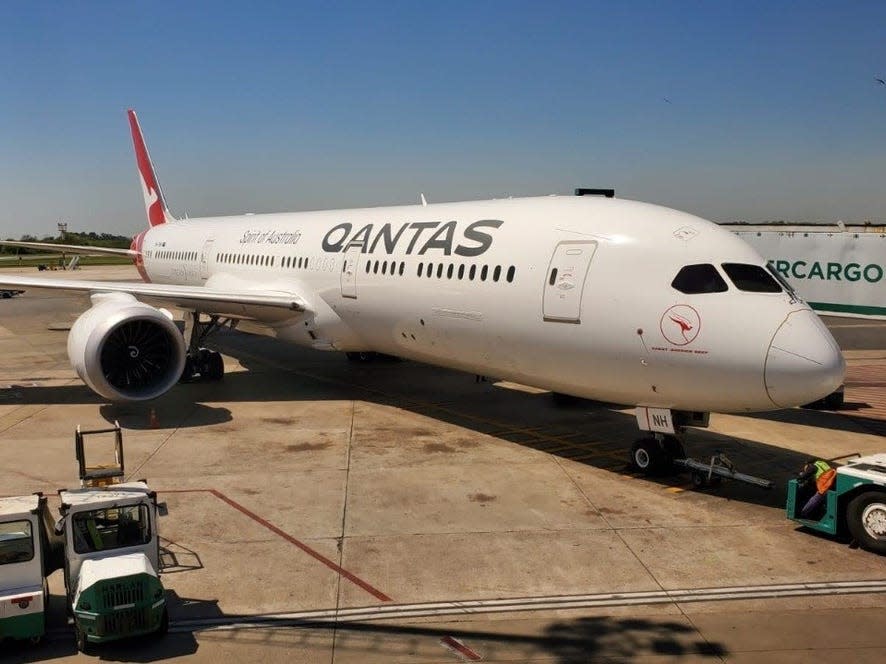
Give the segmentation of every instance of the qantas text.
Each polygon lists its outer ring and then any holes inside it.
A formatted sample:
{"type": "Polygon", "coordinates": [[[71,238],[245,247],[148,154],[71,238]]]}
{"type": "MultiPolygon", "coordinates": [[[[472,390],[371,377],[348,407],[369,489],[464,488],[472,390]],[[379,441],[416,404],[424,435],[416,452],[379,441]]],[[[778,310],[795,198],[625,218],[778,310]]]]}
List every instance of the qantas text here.
{"type": "Polygon", "coordinates": [[[454,254],[466,257],[476,257],[486,252],[492,244],[494,238],[488,231],[499,228],[504,222],[500,220],[480,220],[469,224],[461,230],[457,221],[440,222],[436,221],[406,223],[398,225],[387,223],[379,226],[367,224],[355,230],[353,224],[345,222],[332,227],[323,238],[322,247],[325,252],[343,252],[359,246],[361,253],[375,253],[377,249],[391,255],[397,250],[410,254],[422,255],[431,250],[437,250],[448,256],[454,254]]]}

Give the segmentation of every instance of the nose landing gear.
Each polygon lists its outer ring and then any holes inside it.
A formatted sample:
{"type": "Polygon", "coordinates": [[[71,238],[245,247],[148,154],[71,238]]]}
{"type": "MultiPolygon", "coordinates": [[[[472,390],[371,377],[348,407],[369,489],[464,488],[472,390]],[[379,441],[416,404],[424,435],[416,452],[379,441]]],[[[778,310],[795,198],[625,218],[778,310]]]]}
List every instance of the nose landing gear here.
{"type": "Polygon", "coordinates": [[[649,476],[661,476],[673,473],[678,469],[689,470],[694,488],[702,488],[718,485],[722,479],[729,479],[765,488],[772,488],[772,481],[738,472],[732,462],[722,452],[712,455],[709,464],[686,456],[681,436],[686,426],[707,427],[709,419],[707,413],[690,413],[642,407],[637,408],[637,420],[640,427],[648,432],[647,436],[636,441],[632,447],[630,455],[630,464],[633,469],[649,476]],[[652,426],[659,430],[648,431],[652,426]]]}
{"type": "Polygon", "coordinates": [[[636,470],[651,476],[655,476],[665,474],[672,470],[675,460],[685,459],[686,455],[681,440],[675,435],[668,435],[660,433],[656,433],[647,437],[637,440],[632,447],[630,457],[631,466],[636,470]]]}

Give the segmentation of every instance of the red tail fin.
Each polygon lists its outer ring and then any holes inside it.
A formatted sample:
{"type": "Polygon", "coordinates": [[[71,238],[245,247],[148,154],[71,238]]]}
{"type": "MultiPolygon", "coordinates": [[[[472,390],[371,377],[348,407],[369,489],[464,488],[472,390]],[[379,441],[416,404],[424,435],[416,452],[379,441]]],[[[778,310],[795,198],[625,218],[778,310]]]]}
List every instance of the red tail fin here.
{"type": "Polygon", "coordinates": [[[146,211],[150,225],[154,226],[175,220],[175,218],[170,214],[152,164],[143,138],[135,111],[130,109],[128,115],[145,204],[146,211]]]}

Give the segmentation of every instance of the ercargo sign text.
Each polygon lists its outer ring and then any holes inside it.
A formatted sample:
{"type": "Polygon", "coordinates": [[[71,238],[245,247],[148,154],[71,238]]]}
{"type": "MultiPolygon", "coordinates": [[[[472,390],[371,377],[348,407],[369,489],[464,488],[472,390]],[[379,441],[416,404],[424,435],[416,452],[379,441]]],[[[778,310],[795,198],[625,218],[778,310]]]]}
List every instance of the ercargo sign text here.
{"type": "Polygon", "coordinates": [[[801,280],[813,280],[859,282],[877,283],[882,281],[886,272],[883,266],[876,263],[871,263],[864,265],[857,263],[847,263],[811,261],[801,260],[793,261],[774,259],[769,262],[783,277],[801,280]]]}

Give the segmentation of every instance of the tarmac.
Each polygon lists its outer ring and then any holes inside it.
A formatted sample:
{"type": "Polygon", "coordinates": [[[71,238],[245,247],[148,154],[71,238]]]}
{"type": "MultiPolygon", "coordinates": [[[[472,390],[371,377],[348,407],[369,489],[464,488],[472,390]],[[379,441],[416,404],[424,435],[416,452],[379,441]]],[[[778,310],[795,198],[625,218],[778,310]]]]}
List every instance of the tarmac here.
{"type": "MultiPolygon", "coordinates": [[[[796,409],[748,416],[712,414],[710,429],[689,431],[686,451],[700,459],[724,451],[741,471],[775,480],[773,491],[734,483],[694,491],[687,475],[649,479],[631,472],[625,460],[638,434],[632,410],[583,400],[564,408],[543,391],[405,361],[352,364],[344,356],[285,345],[249,326],[213,337],[211,345],[224,352],[227,374],[221,383],[181,384],[154,403],[107,405],[77,379],[67,360],[65,328],[88,306],[88,298],[35,290],[0,303],[0,495],[46,492],[55,511],[57,488],[77,486],[73,428],[100,428],[116,420],[123,426],[127,477],[147,479],[169,511],[160,521],[163,573],[172,622],[170,635],[100,646],[92,658],[78,653],[65,615],[62,573],[52,575],[48,639],[41,645],[5,642],[0,647],[2,662],[110,660],[148,662],[169,659],[314,663],[406,662],[808,662],[812,657],[857,662],[886,662],[886,569],[884,558],[796,527],[784,514],[785,485],[807,458],[886,451],[886,323],[846,319],[828,320],[847,357],[846,409],[836,413],[796,409]]],[[[77,278],[138,279],[133,268],[83,268],[77,278]]]]}

